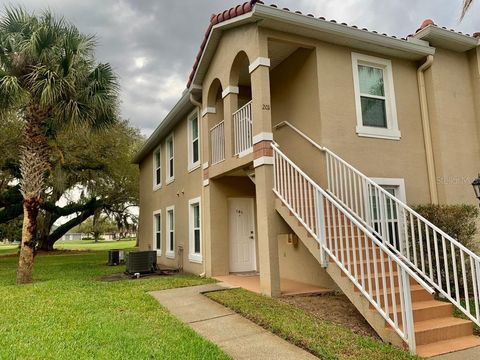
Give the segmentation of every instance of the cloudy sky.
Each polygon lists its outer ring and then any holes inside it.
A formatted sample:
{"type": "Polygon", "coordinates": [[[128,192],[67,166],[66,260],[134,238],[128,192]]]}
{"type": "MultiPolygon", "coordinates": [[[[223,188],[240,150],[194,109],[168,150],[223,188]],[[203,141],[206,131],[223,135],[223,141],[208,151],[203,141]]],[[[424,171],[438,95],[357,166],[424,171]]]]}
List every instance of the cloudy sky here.
{"type": "MultiPolygon", "coordinates": [[[[96,53],[99,61],[111,63],[119,74],[122,88],[122,114],[148,136],[179,98],[184,88],[196,54],[211,15],[243,1],[223,0],[41,0],[8,1],[0,0],[1,5],[20,4],[31,10],[43,9],[48,7],[76,24],[82,32],[96,34],[100,43],[96,53]]],[[[471,33],[480,30],[480,0],[478,0],[462,23],[458,21],[462,0],[342,0],[265,0],[267,4],[274,3],[280,6],[348,23],[402,37],[413,32],[425,18],[431,18],[439,25],[471,33]]]]}

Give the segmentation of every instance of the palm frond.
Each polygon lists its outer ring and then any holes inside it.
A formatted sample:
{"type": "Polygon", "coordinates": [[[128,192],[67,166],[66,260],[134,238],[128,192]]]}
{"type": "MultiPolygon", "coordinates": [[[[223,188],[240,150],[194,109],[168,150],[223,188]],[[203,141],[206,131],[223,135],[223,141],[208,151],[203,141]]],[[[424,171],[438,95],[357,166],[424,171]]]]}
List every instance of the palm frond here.
{"type": "Polygon", "coordinates": [[[32,19],[31,17],[23,7],[5,7],[4,13],[2,15],[2,19],[0,22],[0,31],[7,33],[21,33],[25,31],[29,27],[28,25],[32,19]]]}
{"type": "Polygon", "coordinates": [[[462,9],[461,13],[460,20],[463,20],[468,11],[473,3],[473,0],[464,0],[463,2],[462,9]]]}
{"type": "Polygon", "coordinates": [[[26,94],[19,81],[17,77],[4,73],[0,73],[0,109],[3,111],[8,111],[17,105],[21,104],[24,99],[26,98],[26,94]]]}

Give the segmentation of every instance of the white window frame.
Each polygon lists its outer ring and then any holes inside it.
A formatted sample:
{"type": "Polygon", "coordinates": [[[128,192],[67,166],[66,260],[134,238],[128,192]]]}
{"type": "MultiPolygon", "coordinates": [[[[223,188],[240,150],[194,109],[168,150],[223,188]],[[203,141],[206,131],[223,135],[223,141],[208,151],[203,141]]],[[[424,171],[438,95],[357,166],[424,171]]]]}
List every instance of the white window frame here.
{"type": "MultiPolygon", "coordinates": [[[[405,182],[403,178],[369,178],[380,187],[394,187],[398,189],[398,194],[396,194],[396,198],[406,204],[406,199],[405,182]]],[[[399,231],[397,241],[404,242],[405,241],[403,232],[400,230],[404,228],[404,221],[403,217],[399,215],[399,212],[397,212],[398,220],[397,218],[399,231]]],[[[372,223],[370,207],[370,196],[368,192],[366,185],[364,191],[366,203],[366,208],[370,210],[367,213],[367,218],[369,223],[372,223]]],[[[379,205],[383,208],[383,203],[379,205]]]]}
{"type": "Polygon", "coordinates": [[[384,186],[397,187],[398,189],[398,194],[397,198],[406,204],[406,198],[405,183],[404,178],[369,178],[379,186],[384,186]]]}
{"type": "Polygon", "coordinates": [[[162,252],[162,219],[161,210],[157,210],[153,212],[153,249],[157,251],[157,256],[161,256],[162,252]],[[160,248],[157,248],[156,240],[156,236],[158,232],[160,235],[160,248]],[[157,229],[156,224],[156,217],[159,216],[160,220],[160,229],[157,229]]]}
{"type": "Polygon", "coordinates": [[[352,52],[352,63],[354,86],[356,111],[357,123],[356,132],[358,136],[394,140],[400,140],[401,133],[398,127],[397,115],[393,77],[392,64],[390,60],[352,52]],[[381,128],[363,125],[360,87],[359,80],[358,65],[363,65],[376,68],[383,70],[383,74],[385,98],[385,105],[387,128],[381,128]]]}
{"type": "Polygon", "coordinates": [[[202,263],[203,259],[202,254],[202,245],[203,247],[202,238],[202,222],[201,213],[202,215],[201,206],[201,199],[202,198],[199,197],[189,200],[188,204],[189,208],[189,262],[202,263]],[[195,229],[194,224],[194,215],[193,206],[198,204],[199,210],[199,226],[198,230],[200,231],[200,253],[194,253],[195,245],[195,240],[194,233],[195,229]]]}
{"type": "Polygon", "coordinates": [[[201,151],[200,146],[200,124],[198,111],[194,110],[188,117],[188,171],[190,172],[195,170],[200,167],[201,160],[200,151],[201,151]],[[198,153],[198,160],[195,162],[193,162],[193,142],[197,139],[198,153]],[[193,130],[192,122],[196,119],[197,125],[197,138],[193,139],[192,128],[193,130]]]}
{"type": "Polygon", "coordinates": [[[162,152],[161,151],[161,146],[159,146],[154,150],[153,155],[152,165],[153,173],[153,191],[155,191],[161,188],[162,184],[162,175],[161,156],[162,152]],[[158,168],[160,171],[160,182],[158,183],[156,182],[157,178],[156,177],[156,172],[158,168]],[[159,164],[156,164],[156,153],[159,153],[159,164]]]}
{"type": "Polygon", "coordinates": [[[172,133],[166,138],[165,143],[166,165],[166,184],[172,183],[174,181],[175,177],[175,153],[174,134],[172,133]],[[170,149],[168,145],[168,143],[171,139],[173,152],[174,153],[170,154],[170,149]],[[171,169],[170,166],[170,160],[172,160],[173,158],[173,168],[171,169]],[[173,176],[170,176],[170,169],[171,171],[172,169],[173,176]]]}
{"type": "Polygon", "coordinates": [[[174,206],[170,206],[166,208],[166,232],[165,230],[166,238],[166,242],[165,255],[167,258],[174,259],[175,257],[175,208],[174,206]],[[170,249],[170,236],[171,232],[173,235],[173,247],[174,248],[170,249]],[[172,224],[173,228],[170,228],[170,211],[172,215],[172,224]]]}

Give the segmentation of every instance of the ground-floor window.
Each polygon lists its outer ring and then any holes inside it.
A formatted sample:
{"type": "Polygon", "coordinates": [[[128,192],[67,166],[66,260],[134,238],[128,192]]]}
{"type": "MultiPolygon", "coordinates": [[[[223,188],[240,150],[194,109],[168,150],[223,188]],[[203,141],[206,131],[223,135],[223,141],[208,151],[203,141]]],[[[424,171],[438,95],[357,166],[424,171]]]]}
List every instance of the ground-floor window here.
{"type": "Polygon", "coordinates": [[[200,198],[196,198],[189,201],[189,260],[193,262],[202,262],[202,254],[201,231],[201,217],[200,198]]]}
{"type": "Polygon", "coordinates": [[[166,250],[166,256],[170,258],[174,258],[175,256],[175,222],[174,207],[172,206],[166,208],[167,219],[166,242],[167,245],[166,250]]]}
{"type": "MultiPolygon", "coordinates": [[[[395,201],[387,196],[385,196],[372,188],[370,188],[368,196],[370,207],[370,211],[371,223],[375,231],[383,237],[390,244],[396,248],[399,248],[403,236],[401,229],[403,220],[401,216],[401,209],[395,201]]],[[[376,178],[371,179],[380,186],[387,192],[393,196],[404,202],[406,201],[405,196],[405,187],[403,179],[385,178],[376,178]]]]}
{"type": "Polygon", "coordinates": [[[153,249],[156,250],[158,255],[161,255],[161,212],[160,210],[153,212],[153,249]]]}

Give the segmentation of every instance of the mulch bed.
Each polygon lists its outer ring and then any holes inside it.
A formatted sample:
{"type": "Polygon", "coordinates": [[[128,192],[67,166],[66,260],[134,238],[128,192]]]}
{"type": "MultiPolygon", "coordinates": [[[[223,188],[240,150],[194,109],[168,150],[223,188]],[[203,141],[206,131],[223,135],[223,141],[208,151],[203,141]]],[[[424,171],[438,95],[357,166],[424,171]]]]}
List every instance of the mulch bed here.
{"type": "Polygon", "coordinates": [[[376,339],[381,339],[345,295],[336,293],[330,293],[328,294],[313,296],[302,296],[286,297],[281,299],[282,301],[300,308],[312,314],[320,319],[332,322],[349,328],[354,332],[361,335],[369,336],[376,339]]]}

